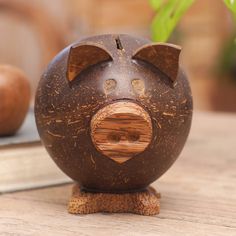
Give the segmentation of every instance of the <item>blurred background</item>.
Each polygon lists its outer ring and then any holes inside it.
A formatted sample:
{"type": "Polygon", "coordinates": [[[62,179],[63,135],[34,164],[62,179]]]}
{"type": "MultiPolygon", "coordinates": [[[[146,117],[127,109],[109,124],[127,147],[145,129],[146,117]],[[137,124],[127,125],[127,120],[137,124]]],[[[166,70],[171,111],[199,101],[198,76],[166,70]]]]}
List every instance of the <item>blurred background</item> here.
{"type": "MultiPolygon", "coordinates": [[[[65,46],[85,36],[106,33],[127,33],[151,38],[151,23],[155,14],[149,0],[55,0],[49,1],[45,0],[0,0],[0,64],[12,64],[24,70],[30,80],[32,91],[32,104],[38,81],[43,70],[50,60],[65,46]]],[[[171,38],[171,42],[182,46],[182,64],[188,73],[193,93],[195,109],[233,112],[236,111],[236,51],[232,57],[226,55],[234,50],[229,45],[233,38],[235,26],[230,12],[222,0],[196,0],[181,19],[171,38]]]]}

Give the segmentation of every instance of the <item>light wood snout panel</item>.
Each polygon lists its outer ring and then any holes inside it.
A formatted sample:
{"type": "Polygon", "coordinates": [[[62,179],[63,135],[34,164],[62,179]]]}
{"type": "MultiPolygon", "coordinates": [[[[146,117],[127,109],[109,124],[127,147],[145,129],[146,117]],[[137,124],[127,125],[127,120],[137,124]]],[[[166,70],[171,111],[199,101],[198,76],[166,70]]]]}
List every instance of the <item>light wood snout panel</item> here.
{"type": "Polygon", "coordinates": [[[120,101],[115,103],[108,105],[97,112],[92,119],[91,124],[91,137],[96,149],[102,153],[106,156],[119,163],[122,163],[126,161],[145,150],[151,141],[152,137],[152,126],[151,119],[149,115],[143,108],[136,104],[132,102],[120,101]]]}

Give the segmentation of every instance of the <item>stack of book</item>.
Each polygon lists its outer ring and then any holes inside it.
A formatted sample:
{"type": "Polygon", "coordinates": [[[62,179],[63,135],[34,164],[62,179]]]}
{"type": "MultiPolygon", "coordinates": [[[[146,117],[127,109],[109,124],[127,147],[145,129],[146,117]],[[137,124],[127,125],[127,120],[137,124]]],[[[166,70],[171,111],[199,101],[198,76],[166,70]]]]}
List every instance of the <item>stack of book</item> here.
{"type": "Polygon", "coordinates": [[[0,193],[10,192],[15,191],[43,187],[71,182],[71,180],[60,170],[49,156],[45,149],[41,144],[36,128],[35,123],[33,112],[34,111],[30,110],[21,129],[14,136],[8,137],[0,137],[0,193]]]}

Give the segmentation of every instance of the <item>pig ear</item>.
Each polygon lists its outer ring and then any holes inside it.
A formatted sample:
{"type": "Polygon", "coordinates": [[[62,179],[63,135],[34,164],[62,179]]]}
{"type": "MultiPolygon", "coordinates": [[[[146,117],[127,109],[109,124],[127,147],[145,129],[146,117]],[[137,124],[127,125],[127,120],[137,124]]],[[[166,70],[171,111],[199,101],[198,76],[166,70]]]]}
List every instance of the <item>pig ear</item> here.
{"type": "Polygon", "coordinates": [[[144,45],[136,51],[132,57],[134,59],[140,60],[144,61],[153,65],[166,75],[174,82],[177,78],[179,66],[179,56],[181,51],[181,47],[175,45],[163,43],[156,43],[152,44],[144,45]]]}
{"type": "Polygon", "coordinates": [[[101,45],[95,44],[89,44],[85,43],[87,44],[78,44],[71,47],[70,50],[68,59],[67,70],[67,79],[70,81],[74,80],[80,73],[89,67],[106,61],[112,61],[112,57],[111,56],[106,49],[104,49],[101,45]]]}

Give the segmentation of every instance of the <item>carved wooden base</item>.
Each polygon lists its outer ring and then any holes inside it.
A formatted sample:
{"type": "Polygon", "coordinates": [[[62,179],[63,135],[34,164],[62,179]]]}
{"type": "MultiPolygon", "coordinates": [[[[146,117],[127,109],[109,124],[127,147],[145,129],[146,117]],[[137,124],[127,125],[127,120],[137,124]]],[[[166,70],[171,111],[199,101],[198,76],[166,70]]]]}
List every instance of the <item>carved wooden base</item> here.
{"type": "Polygon", "coordinates": [[[133,213],[143,215],[154,215],[159,213],[160,207],[160,194],[156,192],[154,188],[150,187],[143,191],[131,193],[116,194],[114,193],[94,193],[81,191],[79,186],[75,185],[72,192],[72,196],[69,202],[68,208],[68,212],[74,214],[87,214],[100,212],[119,213],[133,213]]]}

